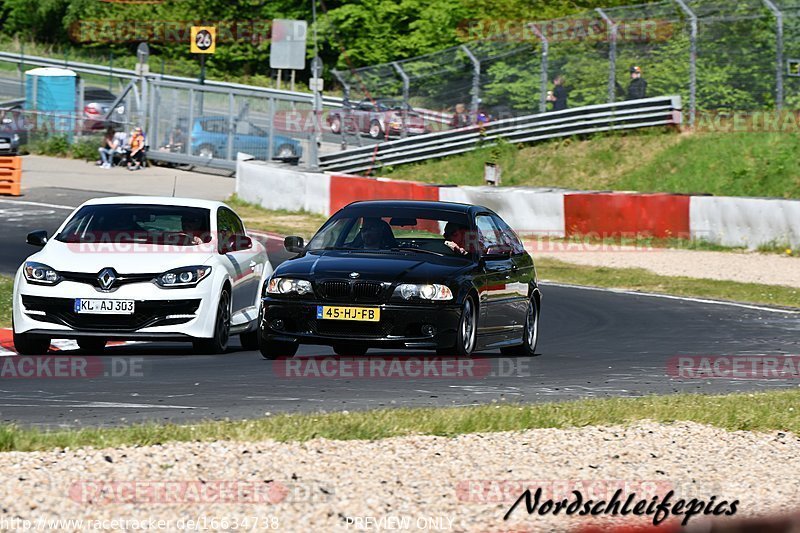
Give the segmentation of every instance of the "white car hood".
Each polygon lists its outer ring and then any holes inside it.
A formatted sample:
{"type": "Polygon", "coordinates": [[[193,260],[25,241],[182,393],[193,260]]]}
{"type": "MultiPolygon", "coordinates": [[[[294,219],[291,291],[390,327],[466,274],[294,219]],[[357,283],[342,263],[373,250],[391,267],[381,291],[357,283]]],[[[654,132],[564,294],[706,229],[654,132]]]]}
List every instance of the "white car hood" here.
{"type": "Polygon", "coordinates": [[[120,274],[140,274],[159,273],[180,267],[206,264],[216,252],[210,244],[188,247],[166,247],[162,245],[138,244],[118,244],[113,246],[69,244],[54,240],[50,240],[44,249],[30,257],[28,260],[43,263],[58,271],[70,272],[95,273],[106,267],[110,267],[120,274]]]}

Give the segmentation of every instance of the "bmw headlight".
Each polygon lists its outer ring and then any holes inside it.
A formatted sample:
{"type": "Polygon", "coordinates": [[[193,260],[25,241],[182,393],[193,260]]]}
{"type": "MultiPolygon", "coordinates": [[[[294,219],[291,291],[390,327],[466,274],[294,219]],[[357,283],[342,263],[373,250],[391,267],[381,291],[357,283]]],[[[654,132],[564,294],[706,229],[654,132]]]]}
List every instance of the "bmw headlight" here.
{"type": "Polygon", "coordinates": [[[61,275],[54,269],[42,263],[33,262],[25,262],[23,270],[25,278],[29,283],[43,285],[54,285],[61,281],[61,275]]]}
{"type": "Polygon", "coordinates": [[[402,298],[406,300],[416,299],[415,298],[434,301],[444,301],[453,299],[453,295],[451,290],[447,286],[439,284],[399,284],[394,292],[394,296],[402,298]]]}
{"type": "Polygon", "coordinates": [[[269,294],[275,294],[288,295],[293,294],[301,296],[312,293],[312,286],[310,281],[287,278],[274,277],[270,280],[267,286],[266,293],[269,294]]]}
{"type": "Polygon", "coordinates": [[[156,278],[156,283],[163,288],[183,288],[194,287],[211,272],[211,266],[190,266],[174,269],[166,272],[160,275],[156,278]]]}

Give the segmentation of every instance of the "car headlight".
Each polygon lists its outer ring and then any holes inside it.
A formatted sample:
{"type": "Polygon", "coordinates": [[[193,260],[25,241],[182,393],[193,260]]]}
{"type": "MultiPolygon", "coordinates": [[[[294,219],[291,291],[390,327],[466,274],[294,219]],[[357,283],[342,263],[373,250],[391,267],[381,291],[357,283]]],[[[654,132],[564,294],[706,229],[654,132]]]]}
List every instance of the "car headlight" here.
{"type": "Polygon", "coordinates": [[[312,286],[310,281],[287,278],[276,277],[271,279],[267,285],[266,294],[280,294],[287,295],[289,294],[304,295],[312,293],[312,286]]]}
{"type": "Polygon", "coordinates": [[[194,287],[211,272],[211,266],[190,266],[174,269],[166,272],[160,275],[156,278],[156,283],[163,288],[183,288],[194,287]]]}
{"type": "Polygon", "coordinates": [[[29,283],[43,285],[55,285],[61,281],[61,275],[54,269],[44,264],[35,262],[25,262],[23,271],[25,278],[29,283]]]}
{"type": "Polygon", "coordinates": [[[12,136],[12,142],[17,143],[19,142],[20,138],[18,134],[16,133],[15,132],[12,136]]]}
{"type": "Polygon", "coordinates": [[[452,300],[453,296],[452,292],[447,286],[439,284],[399,284],[394,292],[394,296],[409,300],[416,298],[425,300],[440,301],[452,300]]]}

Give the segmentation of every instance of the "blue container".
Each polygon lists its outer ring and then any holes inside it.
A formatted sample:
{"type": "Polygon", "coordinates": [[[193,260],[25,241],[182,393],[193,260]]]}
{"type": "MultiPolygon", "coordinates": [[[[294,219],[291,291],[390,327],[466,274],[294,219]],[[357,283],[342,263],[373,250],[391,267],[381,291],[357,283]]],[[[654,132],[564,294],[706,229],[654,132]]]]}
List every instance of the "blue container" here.
{"type": "Polygon", "coordinates": [[[48,68],[38,68],[26,71],[25,76],[26,93],[25,98],[25,110],[36,111],[36,123],[39,129],[46,128],[48,132],[65,133],[71,136],[75,129],[76,99],[77,76],[75,72],[67,69],[47,67],[48,68]]]}

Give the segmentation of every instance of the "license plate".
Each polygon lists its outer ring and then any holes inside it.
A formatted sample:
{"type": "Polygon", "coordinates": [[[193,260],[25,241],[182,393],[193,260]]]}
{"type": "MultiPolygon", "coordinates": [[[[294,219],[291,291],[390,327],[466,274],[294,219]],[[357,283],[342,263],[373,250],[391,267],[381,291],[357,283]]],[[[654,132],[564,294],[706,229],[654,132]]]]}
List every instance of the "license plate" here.
{"type": "Polygon", "coordinates": [[[8,143],[0,143],[0,149],[10,149],[11,145],[8,143]]]}
{"type": "Polygon", "coordinates": [[[74,312],[81,314],[98,314],[121,315],[129,315],[134,313],[135,302],[132,300],[96,299],[75,299],[74,306],[74,312]]]}
{"type": "Polygon", "coordinates": [[[317,306],[317,319],[343,320],[376,322],[380,321],[380,308],[350,307],[326,306],[317,306]]]}

